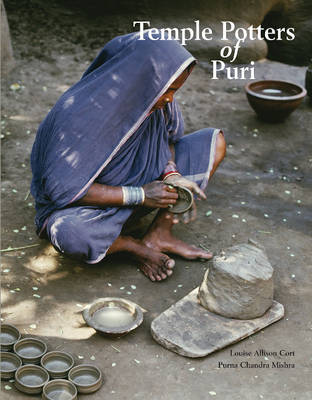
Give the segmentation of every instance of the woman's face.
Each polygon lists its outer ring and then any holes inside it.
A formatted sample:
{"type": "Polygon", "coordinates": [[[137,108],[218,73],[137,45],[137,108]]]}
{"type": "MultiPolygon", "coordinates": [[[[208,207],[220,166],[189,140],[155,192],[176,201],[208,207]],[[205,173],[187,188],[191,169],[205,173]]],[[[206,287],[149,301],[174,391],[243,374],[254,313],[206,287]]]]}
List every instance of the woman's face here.
{"type": "Polygon", "coordinates": [[[151,110],[151,112],[155,111],[156,109],[160,109],[164,107],[167,103],[171,103],[173,101],[173,97],[175,93],[183,84],[187,78],[190,72],[191,71],[187,69],[183,71],[183,72],[170,86],[166,92],[162,95],[154,105],[151,110]]]}

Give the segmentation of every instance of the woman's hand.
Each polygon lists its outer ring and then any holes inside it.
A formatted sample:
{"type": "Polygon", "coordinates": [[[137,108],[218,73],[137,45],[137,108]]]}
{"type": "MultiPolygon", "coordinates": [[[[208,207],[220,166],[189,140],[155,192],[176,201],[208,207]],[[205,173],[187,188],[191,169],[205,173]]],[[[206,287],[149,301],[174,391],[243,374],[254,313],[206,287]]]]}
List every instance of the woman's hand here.
{"type": "Polygon", "coordinates": [[[187,179],[180,175],[170,175],[165,181],[166,183],[174,185],[181,186],[185,187],[192,191],[195,194],[199,195],[200,198],[205,199],[207,198],[205,194],[199,187],[196,183],[192,181],[187,179]]]}
{"type": "Polygon", "coordinates": [[[176,224],[180,222],[181,221],[185,224],[187,224],[195,220],[197,216],[197,207],[195,201],[194,201],[191,208],[185,212],[181,214],[173,214],[173,223],[176,224]]]}
{"type": "Polygon", "coordinates": [[[175,204],[178,198],[178,195],[176,189],[167,185],[160,181],[156,181],[143,185],[143,187],[145,194],[145,200],[143,204],[144,206],[154,208],[167,208],[171,204],[175,204]]]}
{"type": "MultiPolygon", "coordinates": [[[[182,176],[178,175],[170,175],[165,181],[166,183],[185,187],[192,191],[195,194],[199,195],[200,198],[205,199],[207,198],[205,194],[199,187],[196,183],[187,179],[182,176]]],[[[191,208],[182,214],[175,214],[173,218],[173,223],[177,223],[181,220],[186,224],[190,222],[195,220],[197,216],[197,209],[196,204],[194,200],[191,208]]]]}

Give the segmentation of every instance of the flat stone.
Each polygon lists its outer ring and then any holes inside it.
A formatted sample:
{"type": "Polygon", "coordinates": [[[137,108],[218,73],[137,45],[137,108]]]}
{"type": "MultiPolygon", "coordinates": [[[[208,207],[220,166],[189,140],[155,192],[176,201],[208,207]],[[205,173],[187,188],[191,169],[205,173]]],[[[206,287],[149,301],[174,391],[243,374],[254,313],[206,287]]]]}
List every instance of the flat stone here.
{"type": "Polygon", "coordinates": [[[245,338],[279,320],[284,316],[284,309],[283,305],[275,301],[270,309],[261,317],[250,320],[242,320],[226,318],[208,311],[197,300],[198,288],[196,288],[186,296],[173,305],[152,321],[151,328],[151,332],[154,339],[164,347],[183,356],[194,358],[206,356],[229,345],[237,342],[245,338]]]}
{"type": "Polygon", "coordinates": [[[210,311],[229,318],[244,319],[250,319],[259,317],[265,313],[272,305],[273,301],[273,269],[263,249],[254,244],[241,244],[233,246],[223,251],[222,255],[214,257],[209,268],[207,269],[202,283],[200,287],[198,296],[201,304],[210,311]]]}

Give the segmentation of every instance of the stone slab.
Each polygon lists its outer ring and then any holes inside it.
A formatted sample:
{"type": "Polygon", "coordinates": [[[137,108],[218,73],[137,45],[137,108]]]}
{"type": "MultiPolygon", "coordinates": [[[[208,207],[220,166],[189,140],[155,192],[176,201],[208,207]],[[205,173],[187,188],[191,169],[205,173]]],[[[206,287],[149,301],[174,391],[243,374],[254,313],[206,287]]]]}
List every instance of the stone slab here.
{"type": "Polygon", "coordinates": [[[196,288],[153,320],[151,326],[151,332],[154,339],[164,347],[181,355],[193,358],[202,357],[206,356],[229,345],[237,342],[245,338],[279,320],[284,317],[284,309],[283,305],[275,301],[270,309],[261,317],[250,320],[242,320],[226,318],[208,311],[200,305],[197,298],[198,288],[196,288]]]}

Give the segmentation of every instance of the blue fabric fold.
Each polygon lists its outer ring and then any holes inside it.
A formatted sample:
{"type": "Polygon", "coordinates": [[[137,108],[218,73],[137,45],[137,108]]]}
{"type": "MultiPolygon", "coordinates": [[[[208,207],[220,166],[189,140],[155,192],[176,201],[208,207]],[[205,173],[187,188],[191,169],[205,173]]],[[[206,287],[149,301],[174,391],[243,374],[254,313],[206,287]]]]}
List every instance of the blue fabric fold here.
{"type": "Polygon", "coordinates": [[[144,36],[145,40],[139,40],[138,32],[115,38],[105,46],[77,83],[62,95],[39,127],[31,154],[32,177],[31,192],[36,202],[36,216],[35,220],[39,233],[47,219],[54,211],[67,207],[85,195],[94,180],[110,185],[142,185],[155,179],[160,175],[170,156],[168,145],[169,141],[176,142],[183,134],[183,121],[178,105],[174,102],[163,110],[157,110],[150,114],[150,109],[171,84],[194,60],[190,53],[175,40],[150,40],[146,32],[144,36]]]}

